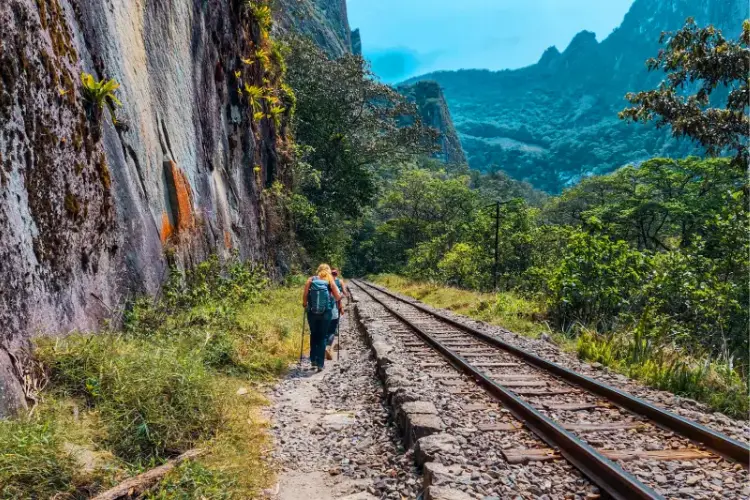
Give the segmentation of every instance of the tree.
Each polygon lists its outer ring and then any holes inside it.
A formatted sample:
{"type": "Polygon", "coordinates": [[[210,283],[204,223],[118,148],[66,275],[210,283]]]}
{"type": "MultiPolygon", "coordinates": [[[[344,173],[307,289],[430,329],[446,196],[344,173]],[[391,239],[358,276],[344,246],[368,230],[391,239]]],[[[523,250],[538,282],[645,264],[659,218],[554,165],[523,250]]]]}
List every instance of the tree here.
{"type": "MultiPolygon", "coordinates": [[[[734,214],[732,231],[744,230],[747,213],[738,202],[744,188],[744,175],[740,170],[728,168],[731,160],[723,158],[703,160],[695,157],[682,160],[654,159],[645,162],[639,167],[628,166],[608,175],[587,178],[552,201],[546,208],[546,216],[554,222],[578,225],[595,232],[602,232],[631,243],[642,249],[665,251],[690,247],[695,238],[701,238],[713,243],[718,236],[727,232],[719,232],[714,224],[719,214],[728,209],[734,214]]],[[[711,243],[709,247],[723,246],[727,245],[711,243]]]]}
{"type": "Polygon", "coordinates": [[[735,151],[733,166],[746,166],[749,158],[747,142],[750,120],[748,116],[750,71],[750,20],[744,20],[742,33],[738,41],[727,41],[720,31],[711,26],[699,28],[693,19],[689,19],[681,30],[662,34],[660,42],[667,41],[665,50],[661,50],[657,58],[650,59],[647,63],[649,70],[663,69],[667,73],[667,77],[656,90],[627,94],[627,99],[635,106],[624,110],[619,114],[622,119],[638,122],[656,121],[657,128],[671,125],[673,137],[690,137],[704,146],[709,155],[717,156],[728,150],[735,151]],[[727,95],[725,108],[716,108],[711,105],[723,94],[727,95]],[[697,88],[696,94],[687,94],[691,88],[697,88]]]}
{"type": "Polygon", "coordinates": [[[401,161],[434,151],[438,133],[422,124],[415,106],[393,88],[376,81],[363,59],[359,56],[345,55],[338,59],[331,59],[316,45],[306,40],[294,39],[290,42],[291,50],[287,78],[295,93],[297,101],[294,127],[296,140],[310,148],[305,159],[319,174],[315,181],[303,186],[303,192],[314,205],[347,217],[358,217],[364,208],[371,204],[377,193],[377,167],[385,163],[401,161]]]}

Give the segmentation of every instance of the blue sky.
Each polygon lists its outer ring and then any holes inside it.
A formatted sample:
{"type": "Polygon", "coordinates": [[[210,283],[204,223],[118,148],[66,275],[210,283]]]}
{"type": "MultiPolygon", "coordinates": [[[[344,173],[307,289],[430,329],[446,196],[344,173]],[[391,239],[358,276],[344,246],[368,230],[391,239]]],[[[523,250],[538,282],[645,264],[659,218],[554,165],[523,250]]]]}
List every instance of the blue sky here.
{"type": "Polygon", "coordinates": [[[522,67],[535,63],[547,47],[554,45],[563,51],[575,34],[584,29],[595,32],[600,41],[620,24],[634,0],[348,0],[349,16],[352,27],[361,29],[364,54],[372,63],[375,71],[383,80],[392,83],[414,76],[438,70],[451,70],[465,68],[484,68],[493,70],[522,67]]]}

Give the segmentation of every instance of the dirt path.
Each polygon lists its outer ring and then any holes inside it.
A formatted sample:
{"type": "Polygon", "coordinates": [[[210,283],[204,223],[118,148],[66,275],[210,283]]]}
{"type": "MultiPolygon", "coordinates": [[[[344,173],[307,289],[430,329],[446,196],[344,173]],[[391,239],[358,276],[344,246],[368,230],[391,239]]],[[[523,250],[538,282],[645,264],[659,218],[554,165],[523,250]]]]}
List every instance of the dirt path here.
{"type": "Polygon", "coordinates": [[[348,315],[343,322],[341,361],[326,362],[326,368],[321,374],[310,371],[306,361],[300,369],[296,369],[270,393],[273,404],[270,413],[275,443],[275,457],[280,469],[277,488],[269,496],[281,500],[314,500],[335,499],[362,500],[382,498],[415,498],[421,486],[411,453],[405,453],[389,420],[388,410],[382,403],[382,387],[376,378],[374,365],[370,358],[370,351],[354,329],[348,315]]]}

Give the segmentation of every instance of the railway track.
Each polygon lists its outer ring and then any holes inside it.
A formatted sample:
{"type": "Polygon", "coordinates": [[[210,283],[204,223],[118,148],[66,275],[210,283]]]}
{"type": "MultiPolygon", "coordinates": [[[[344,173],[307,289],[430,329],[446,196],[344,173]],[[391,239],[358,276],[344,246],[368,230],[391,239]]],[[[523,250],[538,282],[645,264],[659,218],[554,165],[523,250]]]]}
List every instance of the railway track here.
{"type": "MultiPolygon", "coordinates": [[[[448,380],[458,371],[464,375],[462,380],[445,389],[465,397],[467,404],[461,410],[471,409],[480,385],[490,397],[512,413],[517,422],[481,423],[477,426],[484,431],[508,433],[528,429],[537,437],[537,444],[526,440],[527,446],[501,450],[508,463],[542,462],[566,460],[610,497],[621,499],[696,498],[748,498],[739,491],[748,480],[746,467],[750,459],[750,449],[747,445],[616,389],[547,361],[423,306],[368,283],[354,280],[354,284],[389,313],[394,335],[398,336],[405,353],[413,355],[421,370],[429,373],[431,378],[448,380]],[[708,480],[697,479],[690,470],[709,470],[708,480]]],[[[494,411],[493,405],[485,403],[476,405],[478,411],[494,411]]],[[[481,414],[475,421],[487,421],[481,414]]]]}

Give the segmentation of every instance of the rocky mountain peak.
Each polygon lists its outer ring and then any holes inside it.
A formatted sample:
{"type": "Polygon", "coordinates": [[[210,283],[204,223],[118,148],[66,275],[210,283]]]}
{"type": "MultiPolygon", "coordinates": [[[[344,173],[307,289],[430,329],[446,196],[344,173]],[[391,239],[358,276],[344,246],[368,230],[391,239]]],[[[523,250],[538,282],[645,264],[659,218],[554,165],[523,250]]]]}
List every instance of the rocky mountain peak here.
{"type": "Polygon", "coordinates": [[[537,65],[543,68],[547,68],[551,67],[555,63],[560,60],[561,54],[559,50],[555,46],[551,46],[544,52],[537,65]]]}
{"type": "Polygon", "coordinates": [[[578,33],[577,33],[563,53],[565,55],[582,51],[586,51],[596,49],[599,45],[594,32],[584,30],[578,33]]]}
{"type": "Polygon", "coordinates": [[[404,85],[397,88],[400,92],[416,104],[420,115],[425,124],[434,128],[440,132],[440,150],[435,156],[448,164],[465,164],[467,160],[457,133],[442,89],[437,81],[420,81],[412,85],[404,85]]]}

